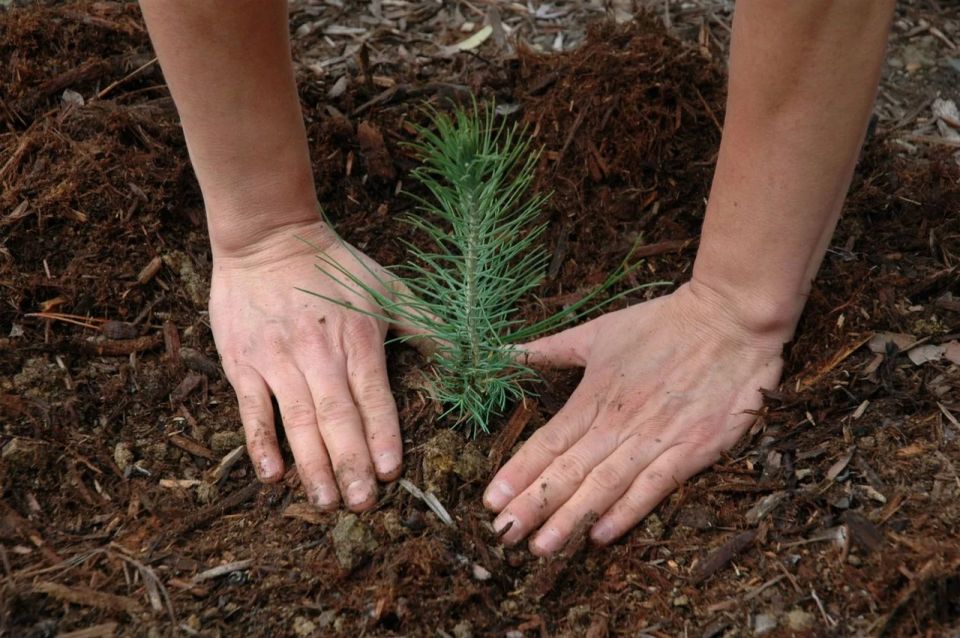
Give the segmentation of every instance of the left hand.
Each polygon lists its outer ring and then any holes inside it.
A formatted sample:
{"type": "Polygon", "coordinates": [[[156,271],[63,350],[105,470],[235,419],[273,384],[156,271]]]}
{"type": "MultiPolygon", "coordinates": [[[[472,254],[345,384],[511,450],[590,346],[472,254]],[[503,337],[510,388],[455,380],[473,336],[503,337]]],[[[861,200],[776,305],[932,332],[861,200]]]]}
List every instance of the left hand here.
{"type": "Polygon", "coordinates": [[[583,379],[565,406],[529,439],[495,477],[483,496],[486,507],[500,513],[493,525],[498,532],[513,521],[501,540],[510,545],[537,531],[529,543],[533,554],[548,555],[562,547],[579,521],[592,512],[600,517],[591,530],[591,539],[602,545],[612,542],[634,526],[680,484],[718,459],[722,451],[733,446],[756,418],[749,412],[762,407],[761,388],[774,388],[782,372],[781,348],[790,335],[765,333],[750,327],[735,304],[710,289],[690,282],[669,295],[612,313],[525,346],[533,365],[585,366],[583,379]]]}

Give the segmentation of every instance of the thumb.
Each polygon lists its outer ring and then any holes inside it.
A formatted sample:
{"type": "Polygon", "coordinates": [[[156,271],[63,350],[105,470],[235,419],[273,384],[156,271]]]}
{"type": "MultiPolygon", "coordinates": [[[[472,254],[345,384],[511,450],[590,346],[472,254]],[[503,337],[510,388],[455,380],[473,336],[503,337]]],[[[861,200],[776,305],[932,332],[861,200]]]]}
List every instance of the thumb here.
{"type": "Polygon", "coordinates": [[[521,352],[519,356],[521,362],[534,366],[564,368],[585,366],[597,331],[597,319],[596,319],[552,335],[540,338],[519,347],[521,352]]]}
{"type": "MultiPolygon", "coordinates": [[[[414,346],[422,355],[429,356],[435,353],[440,344],[434,334],[425,326],[431,323],[440,322],[438,318],[421,310],[409,310],[409,314],[406,318],[397,316],[397,312],[392,313],[394,317],[390,327],[394,332],[407,338],[410,344],[414,346]]],[[[407,285],[399,279],[394,277],[388,281],[388,287],[395,300],[399,300],[401,304],[405,301],[412,303],[416,298],[407,285]]]]}

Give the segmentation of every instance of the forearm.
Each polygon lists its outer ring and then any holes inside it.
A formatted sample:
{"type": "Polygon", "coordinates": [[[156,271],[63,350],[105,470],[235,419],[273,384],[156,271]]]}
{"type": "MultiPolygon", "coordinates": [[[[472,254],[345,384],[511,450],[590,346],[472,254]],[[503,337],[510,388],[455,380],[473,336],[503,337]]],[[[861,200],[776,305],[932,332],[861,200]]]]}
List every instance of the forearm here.
{"type": "Polygon", "coordinates": [[[304,126],[294,79],[288,39],[287,4],[282,0],[141,0],[141,5],[150,35],[181,118],[189,154],[203,194],[214,254],[241,251],[278,227],[317,220],[315,192],[304,126]]]}
{"type": "Polygon", "coordinates": [[[759,331],[775,331],[790,338],[836,224],[848,188],[874,100],[894,2],[890,0],[808,0],[801,2],[741,0],[736,8],[731,49],[729,94],[722,142],[691,285],[733,300],[743,320],[759,331]]]}

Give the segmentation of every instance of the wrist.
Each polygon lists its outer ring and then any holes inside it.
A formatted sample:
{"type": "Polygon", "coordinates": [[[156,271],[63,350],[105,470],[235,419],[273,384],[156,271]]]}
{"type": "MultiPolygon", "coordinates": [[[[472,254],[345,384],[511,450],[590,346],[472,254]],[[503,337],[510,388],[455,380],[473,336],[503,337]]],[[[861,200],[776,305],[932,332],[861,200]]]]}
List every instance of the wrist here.
{"type": "Polygon", "coordinates": [[[699,272],[695,269],[693,276],[686,286],[690,295],[701,305],[710,309],[712,314],[727,321],[745,334],[762,341],[768,341],[779,346],[792,340],[801,313],[806,299],[806,294],[769,294],[758,287],[739,285],[722,278],[699,272]]]}
{"type": "Polygon", "coordinates": [[[212,223],[210,232],[211,248],[215,266],[241,265],[245,267],[251,265],[264,265],[272,261],[301,254],[311,254],[328,249],[337,239],[336,232],[325,222],[316,210],[305,209],[281,215],[262,213],[259,221],[254,220],[249,224],[242,227],[231,228],[228,237],[215,236],[212,223]]]}

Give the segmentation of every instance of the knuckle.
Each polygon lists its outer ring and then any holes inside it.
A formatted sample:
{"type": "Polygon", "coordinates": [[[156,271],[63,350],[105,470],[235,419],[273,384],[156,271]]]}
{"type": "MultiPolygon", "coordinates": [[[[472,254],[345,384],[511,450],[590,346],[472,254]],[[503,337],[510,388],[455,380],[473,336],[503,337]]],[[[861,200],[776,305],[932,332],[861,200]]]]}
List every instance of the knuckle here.
{"type": "Polygon", "coordinates": [[[545,452],[555,457],[564,453],[569,448],[569,442],[566,433],[559,428],[545,426],[537,431],[532,437],[536,445],[545,452]]]}
{"type": "Polygon", "coordinates": [[[368,351],[372,351],[374,343],[380,339],[380,328],[376,321],[368,317],[357,317],[348,322],[344,325],[343,332],[345,340],[350,344],[351,350],[363,352],[368,351]]]}
{"type": "Polygon", "coordinates": [[[355,405],[351,402],[338,398],[326,396],[317,397],[316,404],[316,417],[322,419],[335,421],[351,419],[355,416],[356,410],[355,405]]]}
{"type": "Polygon", "coordinates": [[[556,474],[561,482],[566,484],[577,485],[581,484],[587,475],[587,469],[582,460],[572,454],[567,454],[557,459],[556,464],[556,474]]]}
{"type": "Polygon", "coordinates": [[[281,414],[283,418],[284,427],[289,431],[316,427],[316,419],[315,414],[311,406],[305,403],[299,402],[287,405],[285,409],[281,409],[281,414]]]}
{"type": "Polygon", "coordinates": [[[601,490],[608,491],[616,490],[623,486],[624,474],[620,469],[610,464],[604,464],[595,468],[589,475],[591,482],[601,490]]]}

